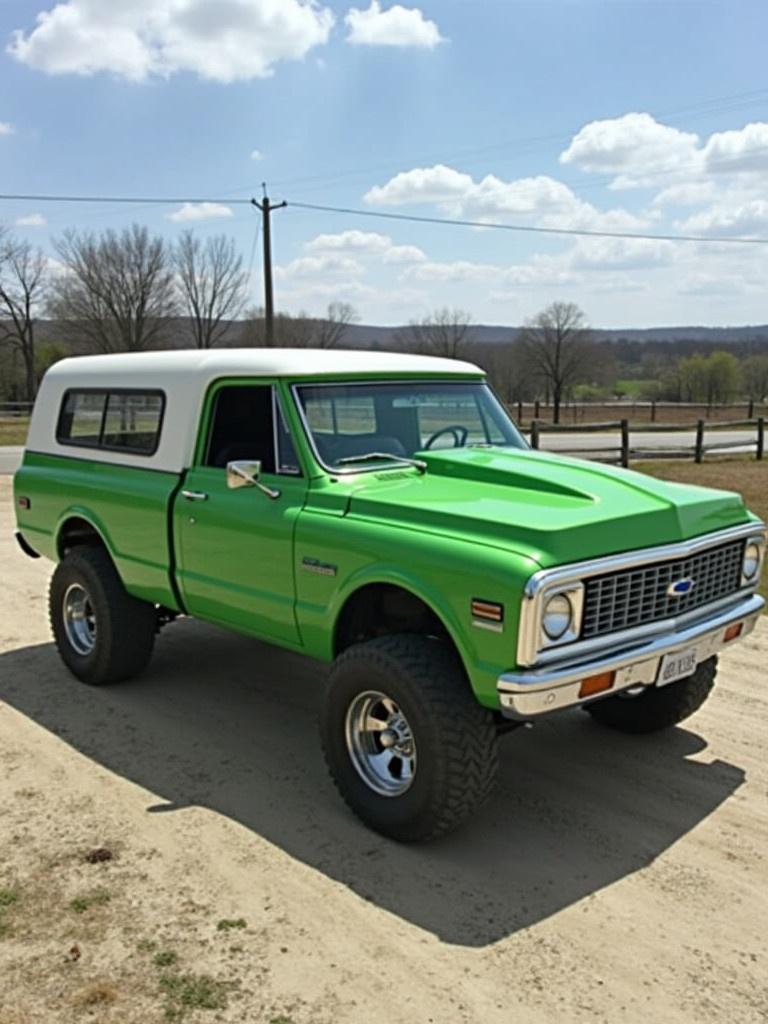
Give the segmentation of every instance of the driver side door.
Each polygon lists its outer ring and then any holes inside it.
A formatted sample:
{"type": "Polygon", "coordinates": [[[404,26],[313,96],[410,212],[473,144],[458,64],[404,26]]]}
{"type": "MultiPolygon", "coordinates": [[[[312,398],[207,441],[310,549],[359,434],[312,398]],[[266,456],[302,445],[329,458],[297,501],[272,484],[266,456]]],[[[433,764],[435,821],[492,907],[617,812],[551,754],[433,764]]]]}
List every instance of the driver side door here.
{"type": "Polygon", "coordinates": [[[190,468],[174,504],[174,531],[177,547],[177,577],[188,612],[196,617],[291,646],[302,645],[295,614],[293,539],[296,518],[304,505],[307,485],[284,421],[275,387],[270,383],[222,382],[208,397],[207,430],[198,447],[195,464],[190,468]],[[278,495],[272,498],[256,487],[228,488],[226,463],[245,460],[261,463],[261,481],[278,495]]]}

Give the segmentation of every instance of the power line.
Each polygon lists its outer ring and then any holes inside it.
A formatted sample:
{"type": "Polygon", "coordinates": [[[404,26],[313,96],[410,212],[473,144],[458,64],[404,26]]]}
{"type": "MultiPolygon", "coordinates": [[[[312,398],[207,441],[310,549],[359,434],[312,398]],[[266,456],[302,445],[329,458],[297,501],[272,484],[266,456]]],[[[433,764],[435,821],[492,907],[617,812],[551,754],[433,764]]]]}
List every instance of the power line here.
{"type": "MultiPolygon", "coordinates": [[[[628,232],[535,226],[454,218],[443,218],[377,211],[291,201],[284,205],[298,209],[415,223],[488,229],[557,236],[589,237],[679,242],[690,242],[704,244],[731,244],[768,245],[768,238],[725,236],[720,237],[638,232],[628,232]]],[[[253,199],[226,200],[206,198],[172,197],[108,197],[0,194],[0,200],[15,201],[76,203],[91,204],[147,204],[166,205],[191,204],[253,205],[253,199]]]]}
{"type": "Polygon", "coordinates": [[[768,238],[718,237],[648,233],[639,233],[544,227],[450,218],[442,218],[391,213],[296,202],[288,202],[289,207],[363,217],[370,217],[409,222],[490,229],[541,234],[626,239],[654,240],[676,242],[692,242],[710,244],[731,243],[768,245],[768,238]]]}
{"type": "Polygon", "coordinates": [[[251,199],[224,199],[177,197],[137,197],[46,195],[14,194],[0,194],[0,200],[34,202],[78,203],[141,204],[156,204],[165,205],[190,204],[243,205],[251,205],[251,199]]]}

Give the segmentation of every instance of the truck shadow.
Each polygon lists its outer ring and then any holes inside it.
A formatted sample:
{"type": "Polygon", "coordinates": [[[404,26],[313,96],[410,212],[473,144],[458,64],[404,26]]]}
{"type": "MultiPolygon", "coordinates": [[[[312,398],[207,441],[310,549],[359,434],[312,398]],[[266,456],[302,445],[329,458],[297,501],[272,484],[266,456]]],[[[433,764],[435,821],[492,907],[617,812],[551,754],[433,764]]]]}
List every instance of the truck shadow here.
{"type": "Polygon", "coordinates": [[[232,818],[311,867],[348,886],[361,897],[453,944],[482,947],[539,921],[648,865],[731,796],[743,781],[744,771],[724,761],[688,759],[706,748],[704,741],[686,729],[639,739],[602,730],[581,713],[569,713],[503,739],[500,782],[494,797],[463,831],[431,844],[403,847],[370,833],[347,813],[328,778],[320,752],[315,723],[325,668],[314,661],[190,621],[181,621],[162,633],[151,668],[139,679],[110,688],[88,688],[69,677],[50,643],[0,654],[0,698],[106,768],[157,794],[162,802],[146,809],[154,813],[197,804],[232,818]]]}

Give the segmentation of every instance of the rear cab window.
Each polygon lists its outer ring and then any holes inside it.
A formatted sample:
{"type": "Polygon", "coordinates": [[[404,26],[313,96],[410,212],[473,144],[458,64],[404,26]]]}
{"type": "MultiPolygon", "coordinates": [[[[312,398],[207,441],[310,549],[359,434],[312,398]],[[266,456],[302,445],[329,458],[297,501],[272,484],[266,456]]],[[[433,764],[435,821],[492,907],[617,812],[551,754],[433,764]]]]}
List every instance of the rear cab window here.
{"type": "Polygon", "coordinates": [[[56,439],[59,444],[148,456],[156,452],[160,438],[165,402],[165,393],[155,390],[127,389],[70,389],[64,394],[57,424],[56,439]]]}

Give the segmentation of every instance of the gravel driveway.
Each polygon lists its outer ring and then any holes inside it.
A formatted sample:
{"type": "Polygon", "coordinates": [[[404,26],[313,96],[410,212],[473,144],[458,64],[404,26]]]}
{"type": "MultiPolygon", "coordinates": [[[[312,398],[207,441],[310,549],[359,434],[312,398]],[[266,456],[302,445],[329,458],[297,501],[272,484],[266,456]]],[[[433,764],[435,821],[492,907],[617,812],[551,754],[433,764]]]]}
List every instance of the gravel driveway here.
{"type": "Polygon", "coordinates": [[[625,1022],[764,1024],[768,1010],[768,810],[768,716],[765,667],[768,662],[768,619],[723,659],[718,685],[708,704],[683,728],[646,739],[605,732],[581,713],[567,713],[504,739],[498,792],[467,829],[436,844],[403,848],[372,835],[347,814],[326,776],[314,727],[324,669],[315,662],[187,620],[164,630],[148,673],[136,681],[110,688],[87,688],[67,675],[50,644],[44,600],[49,565],[24,558],[11,539],[10,480],[0,480],[0,578],[4,584],[0,622],[0,1024],[83,1021],[153,1024],[176,1012],[191,1020],[283,1024],[453,1024],[625,1022]]]}

